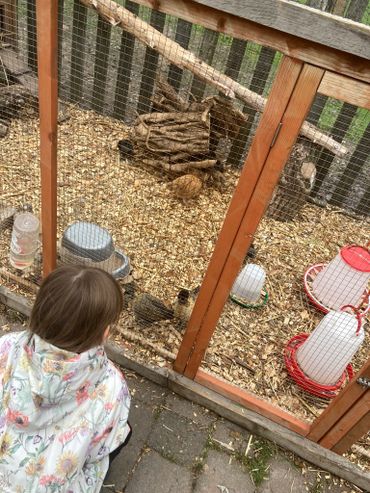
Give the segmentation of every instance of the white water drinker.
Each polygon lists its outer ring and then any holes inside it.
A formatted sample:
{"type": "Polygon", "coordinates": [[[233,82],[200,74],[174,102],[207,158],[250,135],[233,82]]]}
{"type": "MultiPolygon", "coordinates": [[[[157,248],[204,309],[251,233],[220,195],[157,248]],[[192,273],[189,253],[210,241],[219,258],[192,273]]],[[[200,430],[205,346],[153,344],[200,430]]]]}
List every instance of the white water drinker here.
{"type": "Polygon", "coordinates": [[[330,311],[322,320],[307,339],[297,351],[297,361],[302,371],[312,380],[322,385],[328,386],[335,385],[340,379],[347,366],[364,341],[364,330],[358,316],[342,311],[330,311]]]}
{"type": "Polygon", "coordinates": [[[255,264],[247,264],[242,270],[239,274],[232,288],[231,293],[234,296],[241,298],[250,303],[254,303],[258,302],[261,296],[262,289],[264,285],[266,276],[265,272],[263,268],[255,264]]]}
{"type": "Polygon", "coordinates": [[[14,268],[22,270],[30,267],[33,263],[39,244],[39,221],[37,217],[31,213],[27,212],[19,214],[15,217],[13,227],[10,248],[10,263],[14,268]]]}
{"type": "Polygon", "coordinates": [[[320,302],[329,308],[334,310],[338,310],[345,305],[350,305],[359,306],[370,279],[370,252],[367,248],[355,245],[343,247],[339,253],[317,276],[313,282],[312,289],[315,295],[320,302]]]}

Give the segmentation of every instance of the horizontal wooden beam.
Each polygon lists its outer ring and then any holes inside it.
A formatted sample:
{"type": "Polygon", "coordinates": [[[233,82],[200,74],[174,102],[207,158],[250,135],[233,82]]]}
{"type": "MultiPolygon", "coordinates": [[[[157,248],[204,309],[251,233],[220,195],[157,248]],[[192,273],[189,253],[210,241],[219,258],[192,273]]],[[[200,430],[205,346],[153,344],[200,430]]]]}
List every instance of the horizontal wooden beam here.
{"type": "Polygon", "coordinates": [[[339,16],[333,15],[298,3],[285,0],[195,0],[196,2],[260,24],[311,41],[342,51],[359,56],[366,59],[370,59],[370,27],[339,16]]]}
{"type": "MultiPolygon", "coordinates": [[[[208,0],[201,3],[194,0],[136,0],[136,3],[153,8],[161,12],[178,17],[193,23],[202,25],[207,28],[215,30],[237,38],[257,43],[277,50],[287,55],[329,70],[343,74],[363,81],[370,82],[370,62],[364,58],[312,41],[307,40],[297,35],[289,34],[253,21],[220,11],[209,6],[214,3],[208,0]]],[[[225,11],[228,2],[224,1],[225,11]]],[[[257,5],[259,2],[252,1],[257,5]]]]}
{"type": "Polygon", "coordinates": [[[366,83],[338,74],[328,71],[326,71],[319,87],[318,92],[324,95],[335,98],[354,105],[370,110],[370,85],[366,83]]]}
{"type": "Polygon", "coordinates": [[[303,421],[284,411],[278,407],[267,402],[250,393],[212,375],[202,370],[198,370],[195,381],[207,388],[211,389],[235,402],[242,405],[246,408],[258,413],[279,424],[303,436],[308,434],[310,426],[307,422],[303,421]]]}

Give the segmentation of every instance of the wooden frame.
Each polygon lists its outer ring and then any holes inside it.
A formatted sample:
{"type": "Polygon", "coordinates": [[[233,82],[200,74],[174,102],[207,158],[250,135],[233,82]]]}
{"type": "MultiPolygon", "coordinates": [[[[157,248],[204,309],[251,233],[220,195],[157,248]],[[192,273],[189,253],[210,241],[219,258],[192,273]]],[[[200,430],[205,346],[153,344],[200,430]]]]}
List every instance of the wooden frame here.
{"type": "Polygon", "coordinates": [[[366,83],[332,72],[326,71],[318,89],[318,93],[341,100],[343,101],[370,110],[370,85],[366,83]]]}
{"type": "MultiPolygon", "coordinates": [[[[286,55],[359,80],[370,82],[370,60],[319,43],[299,36],[282,32],[275,28],[266,26],[239,16],[237,10],[233,16],[209,6],[211,2],[207,0],[207,4],[192,0],[136,0],[136,3],[156,9],[161,12],[179,17],[190,22],[194,22],[208,28],[245,40],[255,42],[279,51],[286,55]]],[[[222,8],[227,10],[228,2],[222,2],[222,8]]],[[[368,41],[364,40],[364,44],[370,45],[368,41]]],[[[247,10],[242,9],[246,16],[247,10]]],[[[260,3],[249,0],[256,4],[260,3]]],[[[344,39],[339,40],[344,43],[344,39]]]]}
{"type": "Polygon", "coordinates": [[[58,67],[57,46],[58,0],[37,0],[36,8],[37,20],[38,75],[39,81],[40,142],[41,192],[42,205],[43,273],[45,276],[56,267],[57,229],[57,126],[58,104],[58,67]]]}
{"type": "MultiPolygon", "coordinates": [[[[322,38],[303,39],[297,32],[283,33],[277,29],[276,23],[257,24],[252,15],[246,16],[243,3],[240,11],[234,9],[238,2],[205,1],[162,0],[153,4],[152,0],[137,0],[138,3],[152,7],[159,11],[201,24],[206,27],[273,48],[285,54],[280,66],[269,98],[223,226],[200,293],[174,365],[175,370],[211,389],[263,415],[285,427],[340,452],[362,433],[369,421],[369,399],[365,394],[357,399],[352,409],[344,404],[342,416],[335,415],[335,405],[329,406],[327,413],[310,428],[306,423],[246,392],[201,371],[199,367],[234,280],[283,168],[317,92],[369,108],[369,87],[361,81],[370,82],[370,65],[362,48],[356,45],[355,54],[342,52],[337,45],[324,46],[322,38]],[[214,9],[222,4],[223,12],[214,9]]],[[[44,275],[53,270],[56,264],[57,191],[57,40],[58,0],[37,0],[39,97],[40,111],[40,141],[44,275]]],[[[353,404],[358,386],[354,382],[350,388],[338,402],[353,404]]],[[[368,36],[368,29],[356,26],[355,37],[368,36]]],[[[336,19],[343,30],[347,27],[344,21],[336,19]]],[[[288,8],[286,0],[274,0],[279,3],[288,8]]],[[[315,13],[322,21],[325,16],[315,13]]],[[[263,0],[265,4],[273,1],[263,0]]]]}
{"type": "Polygon", "coordinates": [[[368,360],[352,381],[347,386],[314,422],[307,436],[310,439],[336,451],[341,454],[346,451],[352,443],[360,437],[365,425],[365,433],[370,427],[370,404],[369,400],[370,394],[366,388],[358,384],[357,380],[360,378],[370,378],[370,360],[368,360]]]}
{"type": "Polygon", "coordinates": [[[256,22],[265,26],[271,28],[333,48],[359,56],[366,59],[370,59],[370,46],[368,42],[370,35],[370,28],[365,25],[297,3],[293,3],[286,0],[243,0],[200,0],[194,0],[197,3],[218,9],[241,18],[256,22]]]}
{"type": "Polygon", "coordinates": [[[191,379],[195,377],[234,281],[243,261],[244,255],[250,244],[283,168],[298,135],[301,126],[311,106],[324,73],[323,70],[285,57],[282,62],[274,83],[239,181],[233,197],[196,303],[173,368],[191,379]],[[279,128],[279,134],[276,139],[276,133],[279,128]]]}

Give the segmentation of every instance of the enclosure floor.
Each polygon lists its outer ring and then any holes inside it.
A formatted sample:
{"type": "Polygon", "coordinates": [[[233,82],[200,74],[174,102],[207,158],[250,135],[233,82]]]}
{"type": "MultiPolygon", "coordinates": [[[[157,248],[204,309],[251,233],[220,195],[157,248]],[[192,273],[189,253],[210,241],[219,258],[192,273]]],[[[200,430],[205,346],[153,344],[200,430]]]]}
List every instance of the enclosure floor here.
{"type": "MultiPolygon", "coordinates": [[[[110,230],[116,245],[127,253],[131,260],[138,292],[147,291],[171,305],[181,287],[193,288],[201,283],[209,261],[239,173],[229,170],[222,191],[206,186],[198,199],[185,204],[173,198],[168,187],[169,177],[119,159],[117,141],[127,136],[128,128],[120,122],[91,112],[69,108],[69,119],[59,126],[58,219],[59,237],[68,224],[78,219],[94,221],[110,230]]],[[[267,273],[268,306],[259,310],[242,309],[230,301],[225,306],[202,367],[242,388],[249,390],[301,418],[312,421],[327,404],[302,392],[287,377],[282,356],[284,345],[291,337],[301,332],[311,332],[323,316],[308,304],[303,291],[302,276],[307,266],[334,258],[340,246],[351,243],[364,244],[368,241],[369,223],[357,221],[334,209],[323,209],[307,204],[298,219],[291,223],[283,223],[264,217],[255,238],[257,256],[254,262],[263,266],[267,273]],[[232,362],[236,358],[244,362],[248,367],[232,362]]],[[[8,136],[1,140],[0,157],[1,201],[10,204],[32,203],[37,214],[40,196],[38,148],[38,122],[35,118],[13,121],[8,136]]],[[[168,321],[143,329],[137,325],[132,313],[132,305],[129,301],[127,309],[122,315],[115,337],[116,341],[124,344],[139,360],[161,366],[170,363],[155,352],[137,343],[123,340],[120,330],[125,329],[175,354],[182,338],[168,321]]],[[[0,265],[10,270],[8,260],[9,230],[0,234],[0,265]]],[[[357,370],[369,355],[370,337],[367,333],[365,342],[353,361],[357,370]]],[[[11,288],[29,296],[29,292],[13,284],[7,284],[11,288]]],[[[27,276],[31,280],[40,274],[36,269],[27,276]]],[[[356,458],[356,462],[368,467],[366,461],[356,458]]]]}

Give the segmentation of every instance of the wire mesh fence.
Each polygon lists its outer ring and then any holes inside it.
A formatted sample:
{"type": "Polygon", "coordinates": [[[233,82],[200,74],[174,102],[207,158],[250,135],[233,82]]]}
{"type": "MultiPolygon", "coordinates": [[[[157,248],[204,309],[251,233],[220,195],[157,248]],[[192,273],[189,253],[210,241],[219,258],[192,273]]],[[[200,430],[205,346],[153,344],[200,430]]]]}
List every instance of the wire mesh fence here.
{"type": "Polygon", "coordinates": [[[28,20],[32,18],[35,23],[35,10],[29,2],[0,1],[0,180],[0,234],[1,276],[16,282],[21,281],[21,288],[32,289],[34,284],[22,279],[20,272],[26,267],[28,271],[28,276],[32,281],[40,279],[41,270],[40,231],[39,219],[40,203],[39,143],[37,88],[37,78],[34,71],[36,66],[36,38],[28,20]]]}
{"type": "MultiPolygon", "coordinates": [[[[97,266],[109,271],[124,287],[126,307],[116,335],[117,342],[130,341],[137,356],[161,365],[174,358],[197,296],[227,210],[282,57],[271,48],[237,39],[153,10],[130,1],[104,3],[116,22],[110,23],[85,0],[59,0],[58,15],[59,116],[58,141],[58,264],[73,263],[97,266]]],[[[304,392],[289,376],[282,357],[285,344],[297,334],[312,332],[323,320],[305,293],[303,276],[308,268],[313,268],[305,279],[309,292],[323,268],[346,244],[367,245],[370,206],[369,111],[318,94],[254,239],[254,246],[245,255],[244,267],[227,302],[203,364],[206,369],[306,419],[311,419],[327,405],[327,399],[304,392]]],[[[1,273],[8,282],[18,282],[18,288],[34,291],[41,278],[41,257],[37,227],[31,240],[29,269],[9,261],[12,221],[27,211],[39,217],[40,193],[35,0],[0,3],[0,131],[1,199],[1,273]]],[[[336,2],[323,7],[329,12],[366,22],[367,3],[336,2]]],[[[353,361],[356,370],[365,359],[369,343],[367,335],[353,361]]],[[[343,285],[353,283],[337,271],[334,280],[334,295],[344,292],[343,285]]],[[[342,304],[364,304],[365,283],[359,298],[342,304]]],[[[335,354],[335,343],[328,348],[335,354]]],[[[366,254],[358,255],[366,263],[366,254]]]]}

